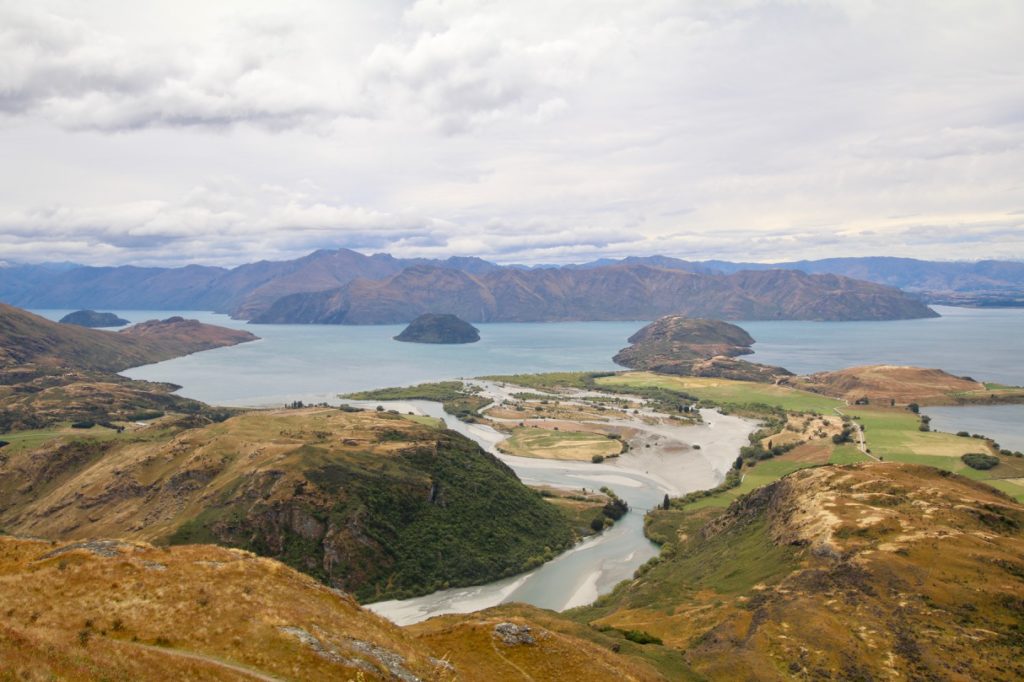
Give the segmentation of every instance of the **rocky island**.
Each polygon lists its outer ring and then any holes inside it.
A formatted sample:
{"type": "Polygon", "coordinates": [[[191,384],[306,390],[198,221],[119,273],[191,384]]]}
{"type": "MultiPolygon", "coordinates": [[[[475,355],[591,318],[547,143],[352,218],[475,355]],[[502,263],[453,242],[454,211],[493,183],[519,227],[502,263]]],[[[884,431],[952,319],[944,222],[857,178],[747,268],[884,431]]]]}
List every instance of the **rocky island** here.
{"type": "Polygon", "coordinates": [[[398,335],[393,338],[398,341],[405,342],[441,344],[460,344],[478,342],[480,338],[478,329],[467,322],[452,314],[423,314],[414,320],[398,335]]]}
{"type": "Polygon", "coordinates": [[[735,325],[717,320],[689,318],[681,315],[667,315],[644,327],[628,339],[632,345],[619,351],[612,360],[618,364],[630,368],[679,375],[717,377],[749,381],[772,382],[778,377],[792,375],[789,371],[779,367],[767,366],[736,359],[737,356],[750,354],[754,339],[743,329],[735,325]]]}
{"type": "Polygon", "coordinates": [[[119,317],[113,313],[107,312],[99,312],[91,310],[78,310],[62,317],[59,322],[65,324],[70,324],[90,328],[117,327],[128,325],[130,321],[119,317]]]}

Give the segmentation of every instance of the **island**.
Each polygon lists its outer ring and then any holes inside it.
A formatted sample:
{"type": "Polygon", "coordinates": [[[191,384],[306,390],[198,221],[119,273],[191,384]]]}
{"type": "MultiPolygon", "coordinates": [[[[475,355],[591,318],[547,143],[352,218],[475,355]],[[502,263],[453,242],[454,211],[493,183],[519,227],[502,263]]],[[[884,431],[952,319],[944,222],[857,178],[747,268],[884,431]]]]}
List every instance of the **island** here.
{"type": "Polygon", "coordinates": [[[628,339],[632,345],[619,351],[612,360],[618,364],[629,368],[677,375],[715,377],[772,383],[779,377],[792,375],[783,368],[758,364],[736,359],[736,356],[750,354],[754,339],[743,329],[735,325],[717,320],[690,318],[680,315],[667,315],[642,328],[628,339]]]}
{"type": "Polygon", "coordinates": [[[398,335],[392,338],[398,341],[405,342],[439,344],[458,344],[473,343],[480,340],[479,330],[467,322],[452,314],[435,314],[430,313],[421,315],[415,319],[398,335]]]}
{"type": "Polygon", "coordinates": [[[130,321],[119,317],[113,313],[107,312],[99,312],[91,310],[80,310],[67,314],[58,321],[64,324],[70,324],[90,328],[119,327],[129,324],[130,321]]]}

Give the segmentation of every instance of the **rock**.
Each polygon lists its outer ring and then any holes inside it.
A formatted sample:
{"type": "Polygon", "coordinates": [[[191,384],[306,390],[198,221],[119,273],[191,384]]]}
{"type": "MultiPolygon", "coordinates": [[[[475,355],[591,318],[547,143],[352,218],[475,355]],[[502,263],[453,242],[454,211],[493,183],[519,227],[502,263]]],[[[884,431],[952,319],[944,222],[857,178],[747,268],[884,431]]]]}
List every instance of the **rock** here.
{"type": "Polygon", "coordinates": [[[69,314],[60,319],[59,323],[70,324],[90,328],[119,327],[129,324],[129,320],[123,319],[112,313],[106,312],[98,312],[91,310],[80,310],[69,314]]]}
{"type": "Polygon", "coordinates": [[[493,631],[493,635],[501,640],[508,645],[531,645],[535,643],[534,637],[530,634],[531,628],[525,625],[521,626],[511,622],[503,622],[494,626],[493,631]]]}
{"type": "Polygon", "coordinates": [[[425,314],[418,317],[410,323],[402,333],[394,337],[395,340],[405,342],[444,344],[453,344],[472,343],[480,340],[479,331],[472,325],[454,315],[448,314],[425,314]]]}

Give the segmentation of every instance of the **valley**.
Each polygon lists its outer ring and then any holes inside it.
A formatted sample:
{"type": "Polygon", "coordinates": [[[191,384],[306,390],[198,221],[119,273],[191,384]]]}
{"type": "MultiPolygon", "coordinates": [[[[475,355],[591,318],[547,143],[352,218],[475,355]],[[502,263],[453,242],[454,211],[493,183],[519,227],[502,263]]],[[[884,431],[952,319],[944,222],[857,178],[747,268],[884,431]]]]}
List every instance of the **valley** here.
{"type": "MultiPolygon", "coordinates": [[[[1011,383],[979,382],[933,371],[871,366],[803,376],[776,373],[773,381],[646,371],[562,372],[498,375],[363,392],[310,405],[292,399],[286,408],[234,408],[210,419],[205,404],[167,392],[200,412],[170,406],[136,420],[111,412],[109,425],[77,430],[56,414],[48,427],[11,432],[0,452],[0,527],[9,534],[59,538],[78,565],[97,571],[106,557],[169,552],[165,565],[183,552],[238,552],[237,557],[300,570],[316,583],[338,587],[405,628],[384,632],[377,641],[303,624],[279,624],[271,658],[237,644],[231,651],[185,637],[157,618],[146,628],[108,610],[63,629],[52,621],[7,619],[3,633],[20,670],[48,669],[44,642],[82,649],[66,661],[68,676],[87,678],[91,664],[132,671],[125,648],[207,676],[239,674],[288,678],[278,664],[314,671],[305,656],[372,677],[394,675],[398,665],[419,679],[485,679],[513,659],[545,680],[586,674],[596,679],[691,679],[728,677],[738,670],[780,671],[780,676],[915,675],[942,670],[1013,679],[1013,588],[996,580],[970,619],[955,617],[942,629],[921,634],[919,624],[962,602],[960,596],[940,600],[964,574],[1013,565],[1024,486],[1024,460],[996,441],[923,429],[930,406],[1019,399],[1011,383]],[[971,539],[967,523],[979,523],[990,536],[983,555],[965,545],[965,561],[923,588],[926,607],[894,606],[894,592],[926,559],[928,537],[971,539]],[[948,644],[979,628],[989,633],[971,654],[948,644]],[[963,457],[980,453],[998,460],[992,468],[976,469],[963,457]],[[615,520],[606,509],[618,497],[630,508],[615,520]],[[794,629],[793,611],[814,615],[794,629]],[[964,503],[981,511],[961,520],[964,503]],[[927,501],[916,486],[928,480],[927,501]],[[794,517],[794,509],[822,510],[794,517]]],[[[2,536],[11,577],[44,553],[2,536]]],[[[219,607],[208,626],[227,636],[238,630],[219,607]]],[[[286,575],[278,571],[257,579],[275,592],[286,575]]],[[[373,614],[351,615],[329,605],[350,626],[373,614]]],[[[172,603],[186,596],[162,591],[172,603]]]]}

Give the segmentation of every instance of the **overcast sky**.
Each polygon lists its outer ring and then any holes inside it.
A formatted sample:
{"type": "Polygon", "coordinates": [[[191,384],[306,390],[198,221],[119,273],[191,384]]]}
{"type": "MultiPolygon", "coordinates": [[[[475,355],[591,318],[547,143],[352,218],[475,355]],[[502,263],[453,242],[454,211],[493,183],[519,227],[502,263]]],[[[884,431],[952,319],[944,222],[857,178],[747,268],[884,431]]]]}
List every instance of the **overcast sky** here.
{"type": "Polygon", "coordinates": [[[853,255],[898,255],[937,259],[1024,258],[1024,3],[1017,0],[800,2],[616,0],[225,2],[0,0],[0,261],[72,260],[94,264],[226,264],[294,257],[317,248],[347,247],[402,256],[476,255],[500,262],[551,263],[658,253],[685,258],[768,261],[853,255]]]}

